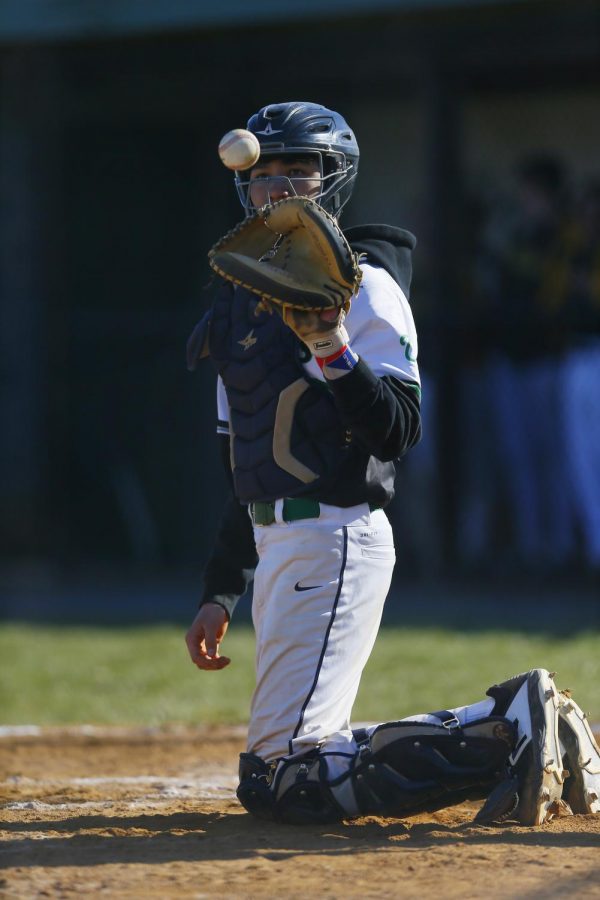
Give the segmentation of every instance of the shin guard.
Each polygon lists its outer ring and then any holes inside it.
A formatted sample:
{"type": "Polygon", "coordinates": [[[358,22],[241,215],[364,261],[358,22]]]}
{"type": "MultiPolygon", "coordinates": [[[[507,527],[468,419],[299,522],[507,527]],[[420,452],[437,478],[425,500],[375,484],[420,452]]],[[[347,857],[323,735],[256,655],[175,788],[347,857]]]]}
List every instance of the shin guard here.
{"type": "Polygon", "coordinates": [[[358,814],[401,815],[425,809],[434,809],[455,804],[467,798],[476,799],[486,796],[505,775],[507,759],[516,742],[516,728],[504,717],[490,716],[462,726],[452,717],[442,725],[405,721],[387,723],[378,727],[359,749],[350,772],[331,784],[332,790],[346,778],[351,778],[358,814]]]}

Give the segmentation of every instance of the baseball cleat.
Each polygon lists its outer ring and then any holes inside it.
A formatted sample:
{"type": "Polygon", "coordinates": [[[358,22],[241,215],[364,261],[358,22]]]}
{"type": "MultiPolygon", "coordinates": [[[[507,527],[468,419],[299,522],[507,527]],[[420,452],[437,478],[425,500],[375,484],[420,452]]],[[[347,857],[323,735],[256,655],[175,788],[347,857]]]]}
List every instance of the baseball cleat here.
{"type": "Polygon", "coordinates": [[[542,825],[556,815],[570,814],[570,810],[561,800],[566,772],[563,766],[558,733],[559,710],[561,699],[550,674],[544,669],[534,669],[488,689],[488,694],[496,700],[495,714],[501,714],[516,723],[518,730],[517,742],[508,760],[508,777],[491,795],[476,821],[501,821],[507,818],[515,818],[524,826],[542,825]]]}
{"type": "Polygon", "coordinates": [[[584,712],[571,698],[567,690],[559,693],[559,714],[558,731],[559,737],[566,754],[566,764],[570,774],[565,783],[564,796],[574,813],[600,813],[600,749],[594,737],[584,712]]]}

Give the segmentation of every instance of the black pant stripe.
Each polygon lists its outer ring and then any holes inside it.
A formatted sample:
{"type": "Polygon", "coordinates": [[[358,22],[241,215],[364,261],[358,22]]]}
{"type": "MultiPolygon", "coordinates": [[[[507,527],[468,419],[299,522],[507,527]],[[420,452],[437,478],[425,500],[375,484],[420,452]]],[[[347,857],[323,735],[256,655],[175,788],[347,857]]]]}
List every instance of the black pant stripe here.
{"type": "Polygon", "coordinates": [[[289,753],[292,754],[293,750],[292,742],[296,738],[303,723],[305,712],[317,686],[320,673],[327,648],[330,634],[336,615],[337,608],[343,585],[343,577],[347,560],[348,531],[346,525],[343,528],[343,549],[341,566],[338,581],[338,587],[329,620],[313,683],[302,707],[297,725],[294,731],[292,739],[289,742],[289,753]]]}

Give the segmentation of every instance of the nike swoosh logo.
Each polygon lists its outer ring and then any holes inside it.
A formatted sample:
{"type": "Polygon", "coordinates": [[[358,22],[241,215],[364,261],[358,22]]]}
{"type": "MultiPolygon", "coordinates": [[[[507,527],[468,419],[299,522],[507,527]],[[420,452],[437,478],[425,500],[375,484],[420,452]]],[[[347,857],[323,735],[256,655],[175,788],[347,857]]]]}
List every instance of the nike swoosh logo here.
{"type": "Polygon", "coordinates": [[[299,581],[294,585],[294,590],[299,592],[302,591],[311,590],[316,589],[321,587],[321,585],[316,585],[302,586],[299,581]]]}

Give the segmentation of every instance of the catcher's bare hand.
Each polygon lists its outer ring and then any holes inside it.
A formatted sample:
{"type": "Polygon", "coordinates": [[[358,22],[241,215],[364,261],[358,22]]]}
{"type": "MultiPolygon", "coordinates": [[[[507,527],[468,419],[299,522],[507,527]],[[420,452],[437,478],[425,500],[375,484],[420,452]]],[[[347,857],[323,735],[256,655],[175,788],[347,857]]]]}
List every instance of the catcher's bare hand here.
{"type": "Polygon", "coordinates": [[[320,311],[305,311],[286,306],[278,308],[286,325],[293,330],[300,339],[307,343],[311,337],[326,334],[337,329],[343,322],[344,314],[341,309],[332,309],[320,311]]]}
{"type": "Polygon", "coordinates": [[[303,311],[288,307],[274,306],[287,326],[291,328],[304,343],[320,365],[323,361],[339,352],[348,344],[348,334],[343,324],[345,317],[344,309],[315,311],[303,311]]]}
{"type": "Polygon", "coordinates": [[[204,670],[219,670],[230,664],[230,659],[219,654],[220,644],[224,637],[228,627],[228,617],[226,612],[219,604],[207,603],[201,607],[185,637],[186,644],[190,657],[197,667],[204,670]]]}

